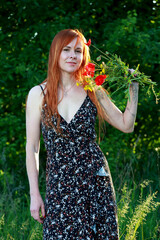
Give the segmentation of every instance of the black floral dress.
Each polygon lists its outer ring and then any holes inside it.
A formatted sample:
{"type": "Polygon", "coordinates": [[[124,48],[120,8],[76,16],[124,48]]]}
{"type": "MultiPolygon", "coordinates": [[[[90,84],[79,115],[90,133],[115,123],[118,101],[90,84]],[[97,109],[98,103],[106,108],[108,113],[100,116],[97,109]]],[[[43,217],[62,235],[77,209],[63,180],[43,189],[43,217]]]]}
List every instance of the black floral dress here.
{"type": "MultiPolygon", "coordinates": [[[[118,239],[118,232],[114,191],[110,174],[107,162],[102,152],[96,142],[96,135],[94,127],[96,118],[97,111],[95,106],[87,95],[83,103],[69,124],[61,117],[60,125],[63,131],[63,135],[56,132],[54,128],[50,128],[44,124],[44,109],[42,109],[42,118],[41,122],[42,132],[47,153],[46,178],[46,194],[45,205],[46,217],[43,224],[43,239],[46,240],[81,240],[103,240],[118,239]]],[[[57,119],[54,115],[52,118],[53,123],[56,124],[57,119]]]]}

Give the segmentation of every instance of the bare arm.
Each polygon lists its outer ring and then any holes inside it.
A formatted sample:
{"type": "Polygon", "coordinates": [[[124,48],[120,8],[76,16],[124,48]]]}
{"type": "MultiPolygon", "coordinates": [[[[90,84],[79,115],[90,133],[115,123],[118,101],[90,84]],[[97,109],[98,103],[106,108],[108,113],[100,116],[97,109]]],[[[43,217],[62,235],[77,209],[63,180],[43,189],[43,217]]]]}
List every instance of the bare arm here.
{"type": "Polygon", "coordinates": [[[95,91],[97,98],[101,105],[104,111],[105,120],[111,124],[113,126],[123,132],[124,132],[128,133],[133,131],[134,129],[134,125],[136,117],[138,100],[138,83],[135,82],[134,81],[130,87],[130,101],[128,100],[126,108],[124,113],[121,112],[113,103],[109,98],[103,89],[98,89],[98,87],[95,91]]]}
{"type": "Polygon", "coordinates": [[[43,221],[40,219],[39,212],[40,207],[43,217],[45,214],[44,209],[44,205],[42,199],[40,195],[38,183],[39,167],[39,160],[40,138],[40,125],[41,107],[43,98],[41,94],[41,90],[39,86],[36,86],[30,90],[27,101],[26,114],[26,133],[27,137],[26,148],[26,165],[29,182],[30,190],[31,203],[30,208],[31,214],[33,218],[41,223],[43,221]]]}
{"type": "Polygon", "coordinates": [[[132,132],[134,129],[134,125],[136,118],[137,111],[138,99],[138,94],[139,84],[137,82],[133,82],[130,87],[130,102],[128,99],[127,105],[125,111],[123,115],[124,116],[124,120],[128,126],[128,128],[129,126],[132,132]]]}

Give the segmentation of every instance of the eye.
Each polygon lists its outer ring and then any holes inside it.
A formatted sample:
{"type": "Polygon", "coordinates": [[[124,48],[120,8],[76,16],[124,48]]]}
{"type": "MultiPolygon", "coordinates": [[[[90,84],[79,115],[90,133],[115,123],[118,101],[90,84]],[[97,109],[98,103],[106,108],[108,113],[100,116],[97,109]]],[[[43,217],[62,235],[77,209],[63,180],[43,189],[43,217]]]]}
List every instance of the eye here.
{"type": "Polygon", "coordinates": [[[69,49],[65,48],[67,49],[63,49],[63,51],[69,51],[69,49]]]}
{"type": "Polygon", "coordinates": [[[75,50],[77,51],[75,52],[82,53],[82,51],[80,50],[75,50]]]}

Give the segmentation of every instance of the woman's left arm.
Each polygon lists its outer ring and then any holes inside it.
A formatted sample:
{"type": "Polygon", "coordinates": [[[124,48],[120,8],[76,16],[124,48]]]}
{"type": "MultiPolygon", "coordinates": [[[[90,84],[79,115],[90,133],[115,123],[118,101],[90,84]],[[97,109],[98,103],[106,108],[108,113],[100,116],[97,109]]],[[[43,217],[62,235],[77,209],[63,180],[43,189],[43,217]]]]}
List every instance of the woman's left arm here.
{"type": "Polygon", "coordinates": [[[104,90],[99,88],[95,89],[95,93],[99,102],[103,109],[104,113],[104,119],[113,126],[123,132],[128,133],[133,132],[134,128],[134,125],[136,117],[138,100],[138,91],[139,85],[137,82],[133,82],[131,85],[129,90],[130,94],[130,100],[128,100],[126,108],[123,114],[114,104],[109,98],[104,90]]]}

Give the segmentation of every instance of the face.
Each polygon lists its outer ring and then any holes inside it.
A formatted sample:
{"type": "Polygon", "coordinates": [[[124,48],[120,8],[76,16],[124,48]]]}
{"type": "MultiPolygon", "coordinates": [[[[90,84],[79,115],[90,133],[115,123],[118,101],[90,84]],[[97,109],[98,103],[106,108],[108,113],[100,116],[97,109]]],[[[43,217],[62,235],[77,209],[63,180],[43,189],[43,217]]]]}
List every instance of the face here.
{"type": "Polygon", "coordinates": [[[77,38],[74,38],[69,44],[63,48],[61,54],[60,53],[59,64],[60,68],[62,72],[71,73],[76,72],[74,71],[78,70],[81,65],[83,58],[83,45],[82,41],[78,41],[78,44],[77,42],[77,38]]]}

